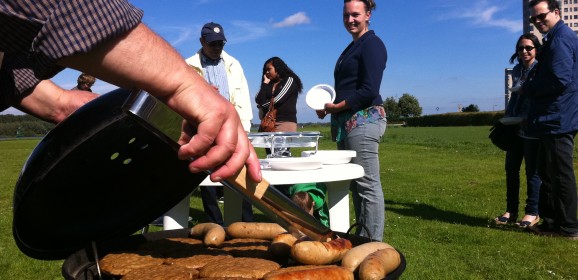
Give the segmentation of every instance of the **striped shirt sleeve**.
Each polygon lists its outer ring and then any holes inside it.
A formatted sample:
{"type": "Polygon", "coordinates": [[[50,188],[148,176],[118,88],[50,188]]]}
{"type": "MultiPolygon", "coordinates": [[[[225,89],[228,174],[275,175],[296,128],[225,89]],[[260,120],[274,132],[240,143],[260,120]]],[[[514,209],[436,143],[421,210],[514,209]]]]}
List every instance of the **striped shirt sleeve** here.
{"type": "MultiPolygon", "coordinates": [[[[63,57],[89,52],[101,43],[125,33],[140,23],[143,15],[142,11],[124,0],[37,0],[33,1],[11,0],[0,0],[0,50],[7,56],[17,55],[10,65],[3,64],[1,71],[12,78],[14,84],[10,85],[0,84],[0,95],[24,95],[41,80],[50,78],[63,69],[56,65],[56,61],[63,57]]],[[[0,100],[10,99],[3,96],[0,100]]]]}
{"type": "MultiPolygon", "coordinates": [[[[275,105],[279,103],[283,98],[288,96],[289,89],[290,89],[294,79],[292,78],[294,77],[288,77],[288,78],[285,84],[284,84],[282,88],[276,96],[275,94],[274,103],[275,105]]],[[[268,108],[270,105],[270,101],[265,103],[262,106],[262,108],[268,108]]]]}

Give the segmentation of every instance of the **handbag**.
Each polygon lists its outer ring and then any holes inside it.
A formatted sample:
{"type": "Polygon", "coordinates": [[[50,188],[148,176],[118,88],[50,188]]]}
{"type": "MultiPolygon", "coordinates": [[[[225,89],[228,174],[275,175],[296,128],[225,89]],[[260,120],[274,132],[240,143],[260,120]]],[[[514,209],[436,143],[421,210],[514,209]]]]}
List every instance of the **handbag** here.
{"type": "Polygon", "coordinates": [[[516,141],[517,133],[521,126],[517,125],[506,125],[499,121],[497,121],[490,130],[489,138],[490,138],[493,144],[499,148],[504,151],[508,151],[515,145],[516,141]]]}
{"type": "Polygon", "coordinates": [[[274,106],[274,97],[272,97],[270,102],[269,109],[265,116],[263,118],[260,125],[258,132],[274,132],[275,130],[275,126],[277,110],[274,106]]]}

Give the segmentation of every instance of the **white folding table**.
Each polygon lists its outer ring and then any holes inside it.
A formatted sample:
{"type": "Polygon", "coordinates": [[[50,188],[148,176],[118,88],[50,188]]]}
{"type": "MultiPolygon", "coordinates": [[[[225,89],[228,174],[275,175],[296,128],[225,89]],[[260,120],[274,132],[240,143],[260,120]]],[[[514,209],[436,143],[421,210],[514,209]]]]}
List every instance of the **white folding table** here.
{"type": "MultiPolygon", "coordinates": [[[[272,185],[284,185],[302,183],[321,182],[325,183],[327,190],[327,201],[329,210],[330,226],[331,230],[335,231],[344,232],[349,228],[349,185],[351,180],[364,176],[364,169],[358,164],[346,163],[348,164],[322,165],[321,169],[290,171],[283,171],[266,169],[262,170],[263,177],[272,185]]],[[[164,229],[174,229],[183,228],[188,226],[188,218],[190,199],[189,195],[185,199],[164,215],[164,229]]],[[[225,187],[224,192],[225,201],[224,208],[224,222],[226,226],[237,221],[241,221],[241,212],[242,198],[236,192],[225,187]]],[[[212,182],[208,177],[199,185],[204,186],[217,186],[221,183],[212,182]]]]}

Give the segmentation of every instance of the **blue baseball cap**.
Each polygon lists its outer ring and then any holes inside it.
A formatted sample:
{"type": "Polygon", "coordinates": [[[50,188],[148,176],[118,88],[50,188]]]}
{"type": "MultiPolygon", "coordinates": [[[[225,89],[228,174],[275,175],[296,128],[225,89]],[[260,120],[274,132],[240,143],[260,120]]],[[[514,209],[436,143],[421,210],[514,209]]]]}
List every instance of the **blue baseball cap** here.
{"type": "Polygon", "coordinates": [[[215,41],[220,41],[218,40],[226,41],[226,39],[224,34],[224,30],[220,24],[212,22],[211,22],[204,25],[201,32],[201,37],[202,37],[209,43],[215,41]]]}

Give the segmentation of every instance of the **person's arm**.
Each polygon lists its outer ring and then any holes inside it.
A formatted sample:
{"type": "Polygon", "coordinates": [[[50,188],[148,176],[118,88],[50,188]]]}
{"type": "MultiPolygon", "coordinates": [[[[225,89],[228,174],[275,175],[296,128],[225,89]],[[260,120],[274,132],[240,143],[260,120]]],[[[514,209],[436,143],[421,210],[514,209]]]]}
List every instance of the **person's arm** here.
{"type": "MultiPolygon", "coordinates": [[[[531,79],[523,85],[523,92],[529,96],[534,98],[538,98],[544,96],[557,96],[563,93],[566,88],[572,84],[573,70],[574,56],[572,46],[570,42],[561,38],[557,38],[546,44],[550,44],[549,49],[549,54],[548,58],[538,62],[539,72],[536,72],[536,79],[531,79]]],[[[538,71],[535,69],[531,71],[538,71]]]]}
{"type": "Polygon", "coordinates": [[[91,74],[100,79],[125,88],[141,88],[158,98],[186,119],[191,126],[195,127],[196,135],[192,134],[193,129],[184,130],[181,146],[178,153],[179,158],[184,160],[194,158],[189,165],[190,172],[196,172],[212,169],[211,180],[216,181],[233,176],[246,164],[249,177],[256,181],[261,181],[260,167],[255,151],[250,144],[232,104],[220,96],[216,90],[203,80],[168,43],[142,23],[125,34],[105,42],[86,54],[78,54],[62,58],[56,62],[61,66],[70,67],[91,74]]]}
{"type": "Polygon", "coordinates": [[[12,104],[15,108],[46,121],[54,123],[59,123],[80,107],[99,96],[100,95],[86,91],[74,90],[66,90],[60,87],[48,80],[43,80],[34,88],[30,94],[12,104]]]}
{"type": "Polygon", "coordinates": [[[270,85],[266,83],[262,83],[259,91],[255,98],[255,102],[256,102],[258,108],[261,108],[268,109],[270,98],[267,98],[267,92],[271,92],[271,87],[270,85]]]}
{"type": "Polygon", "coordinates": [[[386,67],[387,57],[387,52],[384,44],[379,38],[375,37],[376,38],[368,38],[362,47],[359,65],[357,86],[355,94],[346,99],[343,106],[347,106],[354,111],[357,111],[369,107],[374,99],[380,94],[380,86],[382,81],[383,73],[386,67]]]}
{"type": "Polygon", "coordinates": [[[240,74],[242,79],[241,84],[241,88],[239,93],[236,98],[235,102],[240,109],[239,114],[242,124],[246,132],[249,133],[251,126],[251,121],[253,118],[253,114],[252,107],[250,101],[250,93],[247,81],[242,68],[240,64],[237,65],[240,70],[240,74]]]}
{"type": "Polygon", "coordinates": [[[346,100],[344,100],[337,104],[331,103],[326,103],[324,107],[324,112],[325,114],[334,113],[338,113],[338,112],[350,109],[350,107],[347,103],[346,100]]]}

